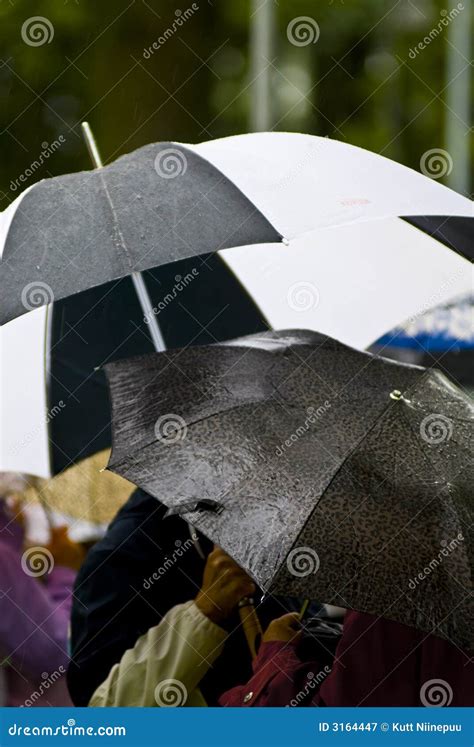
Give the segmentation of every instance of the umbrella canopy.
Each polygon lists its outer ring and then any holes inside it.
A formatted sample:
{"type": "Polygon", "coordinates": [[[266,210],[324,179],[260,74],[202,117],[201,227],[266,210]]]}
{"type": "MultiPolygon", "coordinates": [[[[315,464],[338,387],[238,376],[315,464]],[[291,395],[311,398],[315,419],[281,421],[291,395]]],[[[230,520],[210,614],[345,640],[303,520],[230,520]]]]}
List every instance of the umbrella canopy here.
{"type": "MultiPolygon", "coordinates": [[[[130,278],[126,277],[97,288],[93,288],[22,316],[0,329],[2,372],[0,387],[1,410],[0,427],[0,469],[22,472],[47,478],[111,445],[109,396],[103,370],[98,370],[105,362],[154,351],[148,325],[141,309],[130,278]]],[[[218,255],[187,260],[145,272],[144,279],[166,343],[171,346],[208,343],[267,328],[259,310],[218,255]]]]}
{"type": "MultiPolygon", "coordinates": [[[[232,247],[278,242],[284,237],[287,243],[313,230],[399,216],[444,216],[472,217],[472,202],[425,176],[368,151],[324,138],[289,133],[258,133],[188,146],[172,143],[151,144],[121,158],[102,169],[47,179],[27,189],[1,216],[0,235],[1,272],[0,277],[0,325],[39,306],[120,277],[188,257],[232,247]]],[[[429,226],[421,226],[433,246],[443,247],[446,259],[451,252],[429,226]]],[[[462,246],[454,239],[454,250],[462,252],[462,246]]],[[[415,233],[421,228],[409,227],[415,233]]]]}
{"type": "Polygon", "coordinates": [[[66,516],[70,519],[97,525],[108,525],[128,499],[136,487],[122,478],[105,470],[109,455],[109,450],[104,450],[74,465],[52,479],[35,481],[22,493],[21,498],[27,503],[39,503],[52,511],[66,516]]]}
{"type": "Polygon", "coordinates": [[[361,350],[365,349],[387,331],[409,318],[419,316],[435,303],[443,303],[472,290],[472,264],[400,218],[384,218],[321,229],[292,241],[291,246],[271,245],[230,249],[222,253],[223,258],[263,312],[273,329],[304,328],[322,332],[361,350]]]}
{"type": "Polygon", "coordinates": [[[187,519],[246,568],[263,589],[304,596],[390,618],[447,637],[464,647],[472,647],[473,609],[469,598],[472,580],[472,515],[473,495],[471,439],[474,414],[472,402],[439,372],[401,364],[354,350],[311,331],[268,332],[201,349],[176,350],[106,365],[112,400],[114,443],[109,468],[141,487],[187,519]]]}
{"type": "Polygon", "coordinates": [[[474,392],[474,297],[472,291],[446,304],[439,305],[409,319],[403,324],[399,325],[378,339],[370,348],[371,352],[382,354],[392,359],[419,364],[428,367],[437,366],[459,385],[467,388],[470,393],[474,392]]]}

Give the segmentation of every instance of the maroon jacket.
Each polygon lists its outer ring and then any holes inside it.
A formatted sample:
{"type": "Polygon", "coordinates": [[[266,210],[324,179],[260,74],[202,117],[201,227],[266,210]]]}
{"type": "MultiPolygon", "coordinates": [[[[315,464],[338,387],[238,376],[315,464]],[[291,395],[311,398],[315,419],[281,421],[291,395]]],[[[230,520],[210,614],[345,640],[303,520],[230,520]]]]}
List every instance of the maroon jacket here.
{"type": "Polygon", "coordinates": [[[300,661],[295,644],[272,642],[262,644],[253,666],[254,675],[246,684],[232,688],[221,696],[220,705],[225,706],[407,706],[433,705],[474,706],[474,659],[471,663],[469,655],[445,640],[388,620],[348,610],[345,618],[343,634],[337,648],[332,670],[320,666],[317,661],[300,661]]]}

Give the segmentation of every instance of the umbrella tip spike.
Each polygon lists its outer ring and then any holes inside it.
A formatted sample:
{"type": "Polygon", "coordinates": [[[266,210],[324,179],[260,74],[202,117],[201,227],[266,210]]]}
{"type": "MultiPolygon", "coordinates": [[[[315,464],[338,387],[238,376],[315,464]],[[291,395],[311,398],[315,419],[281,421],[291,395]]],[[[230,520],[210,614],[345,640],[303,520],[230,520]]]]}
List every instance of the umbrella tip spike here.
{"type": "Polygon", "coordinates": [[[286,237],[282,237],[281,241],[285,246],[289,246],[290,242],[286,237]]]}

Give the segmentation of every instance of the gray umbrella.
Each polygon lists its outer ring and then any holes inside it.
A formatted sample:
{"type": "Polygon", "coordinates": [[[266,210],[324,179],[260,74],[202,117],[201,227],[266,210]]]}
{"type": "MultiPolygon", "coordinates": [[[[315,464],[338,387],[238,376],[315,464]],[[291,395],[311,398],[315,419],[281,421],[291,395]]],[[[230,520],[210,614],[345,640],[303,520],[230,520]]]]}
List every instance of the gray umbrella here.
{"type": "Polygon", "coordinates": [[[473,501],[472,456],[469,451],[474,415],[471,401],[439,372],[401,364],[348,348],[332,339],[307,331],[267,332],[212,346],[174,350],[113,363],[105,367],[112,395],[113,425],[113,450],[109,468],[140,486],[185,518],[234,557],[265,590],[308,597],[386,617],[446,637],[467,649],[473,645],[473,610],[471,601],[472,553],[471,514],[473,501]]]}
{"type": "Polygon", "coordinates": [[[146,145],[101,169],[76,173],[44,180],[25,193],[14,214],[5,239],[1,261],[0,286],[0,325],[34,308],[124,276],[174,261],[235,246],[280,241],[281,236],[248,198],[212,164],[190,149],[170,143],[146,145]]]}

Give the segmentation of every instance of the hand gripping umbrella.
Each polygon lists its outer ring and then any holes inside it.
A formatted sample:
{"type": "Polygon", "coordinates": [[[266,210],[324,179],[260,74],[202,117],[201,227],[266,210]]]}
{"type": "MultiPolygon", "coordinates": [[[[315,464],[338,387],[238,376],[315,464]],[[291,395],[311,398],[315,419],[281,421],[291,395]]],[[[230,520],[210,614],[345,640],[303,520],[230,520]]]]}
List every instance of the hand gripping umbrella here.
{"type": "Polygon", "coordinates": [[[472,518],[473,496],[472,429],[474,417],[472,402],[439,372],[401,364],[348,348],[334,340],[309,331],[267,332],[209,347],[174,350],[106,365],[112,400],[113,448],[109,468],[146,490],[191,523],[235,558],[263,589],[317,600],[383,616],[445,637],[465,648],[473,647],[472,564],[472,518]]]}

